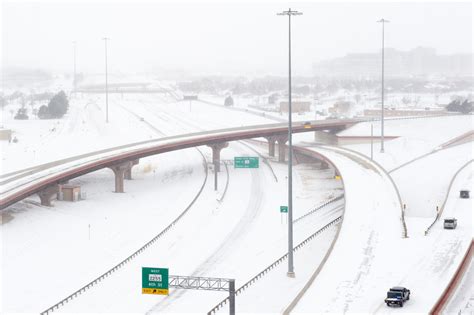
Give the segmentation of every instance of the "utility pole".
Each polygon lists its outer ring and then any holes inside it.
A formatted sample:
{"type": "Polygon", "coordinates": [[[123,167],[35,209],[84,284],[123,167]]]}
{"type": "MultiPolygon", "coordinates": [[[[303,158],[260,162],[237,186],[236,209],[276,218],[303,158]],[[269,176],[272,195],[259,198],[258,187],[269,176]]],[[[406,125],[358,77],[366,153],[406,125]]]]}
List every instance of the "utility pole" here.
{"type": "Polygon", "coordinates": [[[370,136],[371,140],[371,153],[370,157],[371,155],[371,160],[373,160],[373,124],[371,124],[371,138],[370,136]]]}
{"type": "Polygon", "coordinates": [[[77,78],[76,67],[76,49],[77,45],[76,41],[73,41],[73,45],[74,61],[74,65],[73,82],[73,87],[75,93],[76,91],[77,86],[76,82],[77,78]]]}
{"type": "Polygon", "coordinates": [[[382,19],[376,22],[381,23],[382,23],[382,77],[381,81],[382,85],[381,90],[381,104],[382,102],[381,109],[381,153],[384,153],[384,24],[390,22],[387,20],[382,18],[382,19]]]}
{"type": "Polygon", "coordinates": [[[292,202],[292,152],[293,154],[292,145],[292,124],[291,81],[291,15],[302,15],[302,13],[297,11],[292,11],[290,7],[289,10],[276,14],[279,15],[287,15],[288,17],[289,26],[288,30],[289,38],[288,42],[289,44],[289,77],[288,100],[288,108],[289,112],[288,125],[288,139],[289,143],[288,160],[288,267],[287,276],[293,278],[295,277],[293,257],[293,230],[292,209],[293,211],[292,202]]]}
{"type": "Polygon", "coordinates": [[[105,45],[105,87],[106,105],[106,123],[110,122],[109,121],[108,116],[108,74],[107,55],[107,41],[110,39],[106,37],[103,38],[105,45]]]}
{"type": "Polygon", "coordinates": [[[218,187],[218,174],[217,170],[219,161],[214,161],[214,190],[217,191],[218,187]]]}

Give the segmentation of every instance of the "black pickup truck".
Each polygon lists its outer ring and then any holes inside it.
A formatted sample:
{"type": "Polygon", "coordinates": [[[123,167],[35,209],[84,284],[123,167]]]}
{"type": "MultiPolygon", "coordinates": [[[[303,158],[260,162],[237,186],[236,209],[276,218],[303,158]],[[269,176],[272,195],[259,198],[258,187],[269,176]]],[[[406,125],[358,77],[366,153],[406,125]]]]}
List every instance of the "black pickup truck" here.
{"type": "Polygon", "coordinates": [[[411,291],[406,288],[402,287],[392,287],[387,293],[387,298],[385,299],[385,303],[389,306],[393,304],[397,304],[401,307],[403,307],[404,302],[410,299],[410,292],[411,291]]]}

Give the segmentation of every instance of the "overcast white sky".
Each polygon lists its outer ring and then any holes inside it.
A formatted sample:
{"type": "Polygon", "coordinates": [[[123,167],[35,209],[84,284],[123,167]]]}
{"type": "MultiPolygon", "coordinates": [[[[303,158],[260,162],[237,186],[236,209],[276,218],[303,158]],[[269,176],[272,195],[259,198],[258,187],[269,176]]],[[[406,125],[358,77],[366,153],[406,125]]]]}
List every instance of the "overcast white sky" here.
{"type": "Polygon", "coordinates": [[[112,71],[145,71],[160,68],[185,70],[194,72],[257,75],[286,73],[288,24],[287,17],[277,16],[277,12],[290,8],[302,11],[303,15],[292,19],[294,74],[310,74],[312,62],[341,56],[351,52],[375,52],[381,48],[381,25],[375,21],[383,17],[391,21],[386,27],[386,46],[406,50],[419,46],[433,47],[440,53],[472,52],[472,22],[473,10],[471,2],[346,2],[333,2],[310,1],[298,2],[276,1],[207,2],[159,1],[56,1],[34,1],[2,0],[2,67],[17,66],[73,71],[73,41],[77,41],[77,71],[101,73],[104,66],[104,44],[101,38],[105,36],[109,37],[109,66],[112,71]]]}

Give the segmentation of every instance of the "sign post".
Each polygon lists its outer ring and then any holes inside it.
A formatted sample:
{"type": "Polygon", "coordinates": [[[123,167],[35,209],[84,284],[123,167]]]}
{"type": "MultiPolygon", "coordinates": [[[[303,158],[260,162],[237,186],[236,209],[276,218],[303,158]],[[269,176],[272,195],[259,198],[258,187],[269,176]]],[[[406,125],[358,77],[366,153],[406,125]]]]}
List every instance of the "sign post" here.
{"type": "Polygon", "coordinates": [[[284,213],[288,214],[288,206],[280,206],[281,219],[281,223],[284,223],[282,222],[283,220],[283,215],[284,213]]]}
{"type": "Polygon", "coordinates": [[[217,170],[219,161],[214,161],[214,190],[217,191],[218,187],[218,174],[217,170]]]}
{"type": "Polygon", "coordinates": [[[168,280],[169,276],[167,268],[156,268],[142,267],[142,294],[146,294],[169,295],[169,284],[168,280]]]}
{"type": "Polygon", "coordinates": [[[257,157],[234,157],[234,168],[259,168],[259,158],[257,157]]]}

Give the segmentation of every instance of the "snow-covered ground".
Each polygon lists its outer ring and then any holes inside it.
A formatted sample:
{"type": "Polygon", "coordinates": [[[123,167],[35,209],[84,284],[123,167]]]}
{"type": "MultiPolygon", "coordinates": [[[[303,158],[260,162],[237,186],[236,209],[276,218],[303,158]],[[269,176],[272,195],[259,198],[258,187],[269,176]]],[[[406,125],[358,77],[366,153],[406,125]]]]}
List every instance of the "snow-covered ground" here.
{"type": "Polygon", "coordinates": [[[392,176],[399,187],[403,202],[406,204],[406,212],[408,231],[409,235],[418,234],[423,234],[427,227],[430,225],[437,213],[437,208],[441,211],[448,189],[451,180],[456,172],[466,163],[472,160],[472,143],[467,143],[438,151],[393,172],[392,176]]]}
{"type": "MultiPolygon", "coordinates": [[[[442,144],[473,129],[473,116],[448,117],[386,121],[386,134],[400,137],[385,143],[385,154],[374,150],[374,160],[387,170],[398,169],[391,173],[407,207],[408,239],[402,239],[401,208],[394,187],[381,167],[355,153],[327,147],[314,149],[330,158],[340,169],[345,185],[346,211],[338,239],[323,269],[294,310],[299,313],[326,312],[428,312],[451,277],[472,237],[472,201],[457,199],[459,185],[472,185],[472,167],[460,173],[450,193],[442,216],[455,215],[458,219],[459,229],[446,232],[439,221],[426,237],[422,233],[434,217],[433,207],[443,202],[451,178],[461,165],[472,158],[472,142],[444,149],[442,144]],[[412,289],[412,298],[403,309],[387,309],[383,303],[385,292],[392,285],[404,285],[412,289]]],[[[76,203],[56,202],[53,208],[38,206],[36,196],[12,206],[2,213],[1,237],[2,263],[2,312],[39,312],[54,304],[131,254],[158,233],[183,211],[197,193],[205,178],[201,155],[194,148],[142,159],[133,171],[135,180],[126,181],[125,194],[114,194],[112,171],[102,170],[74,179],[87,194],[87,199],[76,203]]],[[[269,160],[273,172],[263,162],[257,170],[236,170],[231,167],[219,175],[219,190],[215,193],[211,177],[197,201],[179,223],[143,253],[119,270],[60,309],[64,312],[169,312],[204,313],[225,297],[226,293],[175,290],[167,297],[141,295],[140,284],[142,266],[170,267],[170,274],[227,277],[236,278],[238,287],[285,253],[287,226],[278,211],[280,205],[286,204],[286,165],[269,160]],[[228,179],[229,187],[222,202],[224,184],[228,179]]],[[[109,99],[109,123],[105,124],[104,99],[96,94],[72,98],[69,113],[61,120],[42,120],[17,121],[6,116],[2,117],[5,128],[13,128],[19,143],[2,142],[1,174],[97,150],[160,137],[214,129],[276,122],[274,118],[243,110],[233,110],[200,102],[180,102],[167,95],[113,95],[109,99]]],[[[244,312],[282,312],[301,290],[320,263],[335,237],[338,227],[333,226],[295,253],[296,279],[288,279],[284,262],[238,296],[237,309],[244,312]]],[[[333,179],[333,171],[318,170],[317,164],[295,165],[295,218],[327,200],[341,193],[340,181],[333,179]]],[[[295,245],[341,214],[342,209],[336,203],[295,224],[295,245]]],[[[234,142],[221,152],[223,161],[238,155],[257,155],[254,151],[238,142],[234,142]]],[[[464,309],[471,294],[469,288],[461,290],[451,309],[464,309]]],[[[370,135],[370,123],[361,123],[342,133],[346,135],[370,135]]],[[[295,135],[294,143],[306,146],[313,144],[313,133],[295,135]]],[[[371,152],[369,143],[346,146],[367,156],[371,152]]],[[[210,148],[200,148],[209,161],[210,148]]],[[[266,157],[267,151],[255,146],[259,153],[266,157]]]]}
{"type": "MultiPolygon", "coordinates": [[[[3,248],[2,267],[4,276],[1,283],[5,289],[3,311],[14,312],[37,312],[48,307],[104,272],[140,247],[168,225],[192,200],[204,181],[204,172],[200,155],[194,150],[186,150],[178,154],[170,153],[143,160],[141,164],[135,167],[133,174],[134,180],[126,182],[126,194],[113,194],[114,180],[111,171],[106,169],[92,173],[71,181],[72,184],[80,184],[88,199],[73,203],[56,201],[53,208],[39,206],[25,202],[21,202],[9,208],[3,216],[2,235],[3,248]],[[185,165],[179,162],[179,158],[187,158],[190,162],[185,165]],[[186,181],[186,189],[181,189],[182,181],[186,181]],[[35,286],[25,286],[24,283],[35,283],[35,286]]],[[[38,197],[34,196],[28,200],[34,201],[38,197]]]]}
{"type": "MultiPolygon", "coordinates": [[[[392,196],[392,206],[385,203],[390,199],[385,196],[379,199],[381,195],[390,191],[381,184],[375,190],[363,189],[374,202],[373,207],[352,207],[351,196],[350,184],[359,185],[360,176],[348,176],[344,163],[339,163],[341,172],[345,179],[346,195],[347,204],[343,223],[339,237],[325,268],[295,309],[295,313],[313,312],[317,313],[368,312],[393,312],[428,313],[448,283],[471,242],[472,232],[472,200],[459,199],[459,186],[453,186],[444,216],[456,216],[461,224],[454,230],[444,230],[441,223],[437,224],[432,232],[426,237],[420,233],[406,239],[400,238],[400,209],[395,196],[392,196]],[[383,301],[386,290],[392,286],[406,286],[412,291],[411,299],[402,310],[387,308],[383,301]]],[[[467,168],[460,176],[462,184],[472,183],[472,168],[467,168]]],[[[412,182],[412,190],[416,191],[416,182],[412,182]]],[[[364,195],[360,192],[357,199],[363,199],[364,195]]],[[[404,185],[409,185],[410,181],[405,181],[404,185]]],[[[437,162],[444,161],[441,156],[437,162]]],[[[419,171],[420,176],[426,175],[419,171]]]]}
{"type": "MultiPolygon", "coordinates": [[[[53,208],[39,207],[26,201],[9,208],[3,216],[2,243],[4,247],[3,282],[5,302],[2,310],[9,312],[39,312],[50,306],[102,273],[133,252],[161,230],[183,210],[196,193],[204,178],[200,155],[194,150],[190,149],[144,159],[133,170],[134,180],[126,182],[126,194],[113,194],[113,176],[109,170],[98,171],[74,180],[87,194],[87,200],[75,203],[57,202],[53,208]],[[44,289],[34,294],[35,287],[28,294],[33,296],[24,304],[23,282],[33,281],[44,289]],[[20,270],[28,268],[30,261],[42,261],[33,267],[33,273],[16,276],[20,270]]],[[[279,182],[275,182],[272,172],[263,163],[260,170],[230,170],[228,191],[222,202],[215,200],[222,196],[226,174],[220,173],[220,190],[214,193],[211,180],[187,217],[168,235],[156,243],[157,248],[146,253],[127,267],[159,264],[170,267],[172,274],[204,274],[223,277],[233,276],[243,282],[284,253],[286,226],[278,211],[280,205],[285,204],[285,181],[286,167],[277,163],[272,166],[279,182]],[[245,268],[232,267],[228,262],[242,265],[241,257],[260,257],[246,260],[245,268]],[[236,247],[229,253],[230,242],[236,247]],[[271,250],[261,251],[271,243],[271,250]]],[[[225,110],[212,107],[200,115],[197,109],[189,111],[188,104],[171,103],[151,101],[148,95],[145,100],[124,102],[113,108],[111,118],[117,128],[122,125],[119,117],[133,125],[121,133],[134,134],[116,141],[114,145],[135,141],[135,137],[177,134],[196,131],[214,126],[219,127],[261,123],[262,119],[244,114],[228,117],[225,110]]],[[[295,200],[295,218],[318,204],[340,193],[339,182],[332,178],[332,172],[318,170],[310,165],[297,167],[295,186],[299,190],[295,200]]],[[[117,312],[125,307],[150,309],[160,300],[155,297],[142,296],[140,290],[127,293],[139,298],[124,299],[123,304],[117,303],[104,282],[105,296],[88,292],[66,307],[81,309],[90,307],[107,310],[107,305],[116,305],[117,312]]],[[[334,214],[322,212],[300,224],[303,228],[295,236],[297,241],[305,238],[343,210],[336,207],[334,214]]],[[[222,160],[231,160],[236,155],[256,155],[253,151],[237,143],[222,152],[222,160]]],[[[75,121],[66,118],[55,143],[66,142],[68,133],[81,133],[67,126],[75,121]]],[[[85,141],[86,134],[81,134],[82,142],[77,142],[77,150],[94,149],[106,140],[85,141]]],[[[38,152],[44,156],[44,160],[63,158],[69,153],[45,150],[38,152]]],[[[206,311],[216,301],[210,293],[202,301],[202,310],[206,311]]],[[[33,142],[46,132],[39,130],[37,135],[27,128],[25,134],[29,133],[33,142]]],[[[116,276],[134,277],[134,273],[120,271],[116,276]]],[[[88,119],[81,130],[91,130],[88,119]]],[[[192,292],[179,299],[194,299],[192,292]]],[[[202,148],[209,160],[210,149],[202,148]]],[[[11,160],[12,169],[21,162],[11,160]]],[[[173,307],[184,307],[178,303],[172,303],[173,307]]],[[[36,196],[31,196],[30,201],[37,202],[36,196]]],[[[117,291],[115,279],[111,283],[117,291]]],[[[101,115],[97,114],[94,119],[99,120],[101,115]]],[[[329,232],[324,239],[333,235],[329,232]]],[[[97,129],[103,128],[104,122],[97,129]]]]}
{"type": "MultiPolygon", "coordinates": [[[[383,294],[390,286],[401,285],[409,287],[412,291],[413,298],[406,305],[406,312],[428,312],[434,304],[449,281],[471,241],[472,235],[472,201],[458,200],[459,188],[455,184],[450,193],[450,198],[455,198],[456,204],[449,198],[442,217],[449,216],[454,212],[464,226],[452,232],[443,230],[441,223],[437,224],[432,232],[425,238],[424,232],[436,215],[436,205],[442,205],[452,178],[465,163],[472,160],[472,143],[468,143],[437,151],[398,169],[392,175],[400,191],[403,202],[407,204],[406,219],[410,238],[385,240],[379,250],[387,252],[374,254],[360,266],[360,278],[354,278],[357,273],[349,272],[346,277],[341,277],[349,267],[345,265],[324,278],[338,262],[329,263],[301,303],[295,309],[296,313],[312,312],[388,312],[383,303],[383,294]],[[364,277],[374,277],[378,280],[372,280],[363,285],[364,277]],[[378,289],[367,295],[364,290],[378,289]],[[378,267],[374,267],[378,260],[382,260],[378,267]],[[415,292],[419,292],[420,296],[415,298],[415,292]]],[[[387,151],[392,153],[395,159],[381,158],[380,164],[392,167],[402,165],[405,161],[415,158],[417,154],[425,154],[431,152],[442,143],[472,129],[472,124],[466,124],[466,117],[443,118],[451,121],[452,127],[447,129],[447,136],[430,138],[420,136],[420,142],[425,143],[419,152],[396,150],[387,141],[387,151]],[[454,125],[452,119],[459,123],[454,125]]],[[[373,237],[377,232],[387,236],[386,232],[400,223],[385,217],[380,217],[369,230],[373,237]]],[[[343,255],[337,256],[336,249],[345,243],[341,239],[349,225],[343,224],[341,234],[329,261],[338,257],[341,263],[343,255]]],[[[466,178],[463,185],[472,186],[472,167],[467,167],[459,177],[466,178]]],[[[350,179],[345,175],[347,205],[344,224],[349,221],[350,197],[347,193],[350,179]]],[[[350,234],[359,236],[362,229],[353,218],[349,227],[350,234]]],[[[400,140],[407,143],[419,134],[416,129],[410,133],[408,129],[400,140]]],[[[365,153],[367,145],[357,145],[356,149],[365,153]]],[[[357,214],[369,210],[359,208],[357,214]]],[[[373,214],[364,217],[376,218],[373,214]]],[[[351,128],[344,133],[351,134],[351,128]]],[[[410,125],[420,125],[419,121],[410,125]]],[[[376,251],[371,248],[370,255],[376,251]]],[[[354,245],[350,239],[349,246],[354,245]]],[[[469,123],[472,118],[467,116],[469,123]]]]}
{"type": "MultiPolygon", "coordinates": [[[[66,312],[76,311],[85,312],[114,312],[125,311],[129,312],[146,311],[162,300],[156,307],[162,309],[205,312],[218,299],[223,298],[224,294],[204,292],[184,292],[176,291],[167,298],[142,296],[136,276],[140,274],[140,266],[158,265],[169,267],[171,273],[181,275],[192,275],[234,277],[239,285],[285,253],[285,241],[286,227],[278,211],[285,198],[284,166],[276,164],[275,171],[280,181],[276,183],[269,169],[264,168],[257,170],[230,170],[229,188],[222,202],[218,202],[211,181],[189,214],[168,234],[142,255],[106,280],[69,303],[62,310],[66,312]],[[117,283],[129,283],[134,285],[117,286],[117,283]],[[119,303],[116,298],[118,294],[122,297],[119,303]]],[[[338,185],[331,173],[314,171],[314,175],[310,175],[306,166],[303,170],[307,179],[303,182],[297,181],[295,187],[300,192],[295,200],[295,217],[299,216],[327,198],[333,196],[336,192],[323,186],[338,185]]],[[[75,265],[78,279],[69,285],[56,285],[58,294],[52,295],[50,291],[43,293],[58,300],[70,293],[74,285],[78,288],[87,281],[95,274],[99,274],[98,265],[91,269],[89,265],[84,266],[78,261],[75,265]]],[[[123,234],[123,239],[132,235],[136,242],[149,240],[150,235],[140,237],[138,230],[148,230],[143,221],[154,220],[147,224],[154,227],[150,229],[155,233],[170,220],[162,220],[148,216],[144,216],[135,222],[126,220],[130,230],[123,234]],[[151,223],[156,219],[161,224],[151,223]]],[[[337,213],[322,213],[307,221],[298,225],[302,227],[295,235],[295,242],[301,241],[340,212],[340,208],[337,213]]],[[[135,193],[121,194],[120,207],[115,206],[115,211],[130,211],[132,207],[126,205],[133,204],[133,208],[145,208],[150,202],[148,198],[143,198],[135,193]],[[143,199],[143,205],[137,202],[138,198],[143,199]]],[[[167,188],[163,193],[170,193],[169,199],[177,196],[171,189],[182,189],[187,196],[192,195],[192,186],[182,187],[181,182],[190,180],[178,177],[179,181],[166,183],[167,188]]],[[[150,210],[160,207],[161,202],[155,192],[163,184],[158,182],[156,188],[139,186],[145,189],[144,194],[156,200],[150,210]]],[[[131,253],[135,249],[118,245],[108,249],[117,259],[131,253]]],[[[98,201],[93,195],[88,201],[95,208],[110,208],[107,204],[110,197],[105,196],[98,201]]],[[[177,214],[179,204],[164,199],[163,204],[171,205],[170,216],[177,214]]],[[[112,259],[105,261],[104,254],[95,253],[96,260],[103,262],[104,268],[112,259]]],[[[37,307],[46,307],[52,305],[39,296],[37,307]]],[[[15,277],[6,280],[6,286],[15,287],[15,277]]],[[[47,272],[43,271],[45,279],[37,282],[47,286],[47,272]]],[[[222,156],[227,160],[234,153],[229,150],[222,156]]],[[[28,311],[37,310],[26,306],[17,310],[28,311]]],[[[90,254],[82,252],[84,259],[90,259],[90,254]]],[[[12,303],[22,297],[18,294],[15,299],[11,298],[12,303]]],[[[224,186],[225,177],[220,177],[221,185],[224,186]]],[[[58,274],[57,271],[49,273],[50,277],[58,274]]],[[[120,219],[123,226],[126,216],[120,219]]],[[[74,264],[69,260],[69,268],[74,264]]],[[[62,206],[57,202],[56,207],[62,206]]],[[[82,186],[88,189],[88,185],[82,186]]]]}

